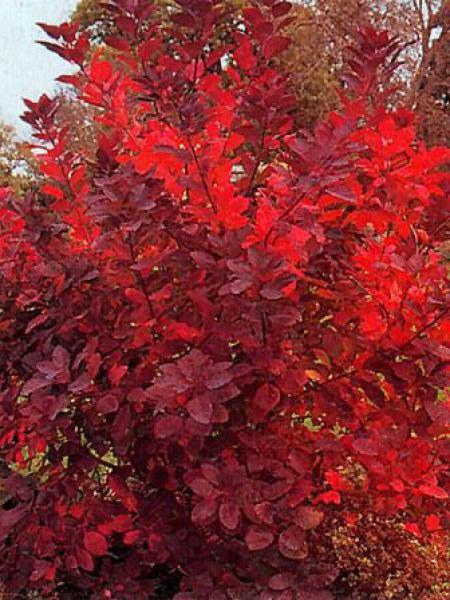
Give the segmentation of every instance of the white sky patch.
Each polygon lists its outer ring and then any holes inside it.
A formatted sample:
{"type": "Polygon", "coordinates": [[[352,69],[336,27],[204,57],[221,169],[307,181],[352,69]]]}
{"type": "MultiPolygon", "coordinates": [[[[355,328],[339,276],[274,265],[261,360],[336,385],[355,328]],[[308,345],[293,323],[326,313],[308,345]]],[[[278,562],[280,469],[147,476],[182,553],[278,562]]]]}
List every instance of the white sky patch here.
{"type": "Polygon", "coordinates": [[[0,119],[16,127],[19,135],[26,138],[29,134],[29,127],[18,118],[24,112],[23,97],[35,100],[44,92],[51,93],[56,87],[54,80],[60,74],[72,70],[66,62],[34,42],[38,39],[44,40],[48,37],[35,25],[36,21],[57,24],[66,20],[77,4],[77,0],[0,0],[0,119]]]}

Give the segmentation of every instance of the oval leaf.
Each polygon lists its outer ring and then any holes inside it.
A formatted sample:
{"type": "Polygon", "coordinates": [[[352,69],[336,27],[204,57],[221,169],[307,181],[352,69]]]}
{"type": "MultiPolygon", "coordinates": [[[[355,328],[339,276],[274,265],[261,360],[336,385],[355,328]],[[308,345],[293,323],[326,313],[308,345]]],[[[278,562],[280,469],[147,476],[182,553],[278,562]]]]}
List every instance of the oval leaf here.
{"type": "Polygon", "coordinates": [[[196,421],[203,424],[210,424],[213,411],[213,407],[211,402],[206,396],[202,396],[192,399],[187,405],[187,409],[190,416],[196,421]]]}
{"type": "Polygon", "coordinates": [[[300,560],[306,558],[308,555],[308,547],[305,540],[304,532],[300,527],[292,526],[282,533],[279,539],[278,546],[281,553],[286,557],[295,560],[300,560]]]}
{"type": "Polygon", "coordinates": [[[103,535],[99,533],[94,531],[84,533],[84,545],[86,549],[91,555],[98,556],[103,556],[107,553],[108,549],[108,544],[106,539],[103,535]]]}
{"type": "Polygon", "coordinates": [[[246,534],[245,541],[248,548],[251,551],[263,550],[272,544],[274,538],[273,534],[269,531],[252,527],[251,527],[246,534]]]}
{"type": "Polygon", "coordinates": [[[154,431],[155,437],[159,439],[163,439],[177,434],[181,430],[183,422],[182,418],[176,415],[168,415],[160,418],[155,422],[154,431]]]}
{"type": "Polygon", "coordinates": [[[220,505],[219,512],[219,518],[222,524],[226,529],[233,530],[237,529],[240,519],[240,509],[235,503],[226,502],[220,505]]]}

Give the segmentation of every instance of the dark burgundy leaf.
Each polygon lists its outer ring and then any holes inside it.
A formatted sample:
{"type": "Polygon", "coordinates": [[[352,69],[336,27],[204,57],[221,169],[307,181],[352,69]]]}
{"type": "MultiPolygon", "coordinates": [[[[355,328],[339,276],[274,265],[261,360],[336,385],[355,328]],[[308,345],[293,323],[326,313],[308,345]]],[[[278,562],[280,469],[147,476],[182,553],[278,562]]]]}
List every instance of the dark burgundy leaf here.
{"type": "Polygon", "coordinates": [[[155,422],[154,430],[156,438],[163,439],[176,435],[180,432],[183,424],[183,420],[181,417],[174,415],[166,415],[158,418],[155,422]]]}
{"type": "Polygon", "coordinates": [[[217,502],[213,499],[204,499],[196,504],[192,511],[191,518],[194,524],[199,525],[203,525],[210,521],[210,520],[214,518],[217,512],[217,502]]]}
{"type": "Polygon", "coordinates": [[[211,402],[208,398],[204,395],[195,398],[187,403],[187,408],[188,412],[191,417],[196,421],[200,423],[207,424],[211,423],[211,419],[213,412],[213,406],[211,402]]]}
{"type": "Polygon", "coordinates": [[[227,363],[224,365],[217,364],[212,367],[210,374],[209,372],[205,379],[205,384],[208,389],[212,390],[220,388],[232,381],[233,377],[232,373],[228,368],[231,367],[231,363],[227,363]]]}
{"type": "Polygon", "coordinates": [[[257,391],[248,411],[249,416],[255,423],[264,422],[267,416],[280,402],[280,392],[278,388],[271,384],[263,384],[257,391]]]}
{"type": "Polygon", "coordinates": [[[299,506],[295,511],[295,521],[302,529],[307,530],[314,529],[318,527],[324,518],[324,513],[321,511],[315,508],[307,506],[299,506]]]}
{"type": "Polygon", "coordinates": [[[299,527],[295,526],[291,526],[281,534],[278,543],[279,551],[286,557],[295,560],[300,560],[306,558],[308,555],[308,547],[306,543],[303,530],[299,527]]]}
{"type": "Polygon", "coordinates": [[[366,438],[358,438],[353,441],[353,448],[359,453],[364,455],[373,456],[377,456],[379,452],[378,449],[377,444],[370,439],[366,438]]]}
{"type": "Polygon", "coordinates": [[[222,524],[226,529],[230,530],[234,530],[238,527],[240,520],[240,512],[239,507],[235,504],[231,502],[225,502],[220,505],[219,512],[219,518],[222,524]]]}
{"type": "Polygon", "coordinates": [[[204,497],[208,497],[213,494],[214,488],[208,480],[201,478],[195,478],[188,486],[197,494],[204,497]]]}
{"type": "Polygon", "coordinates": [[[34,392],[49,386],[52,385],[52,381],[46,378],[39,376],[35,376],[25,384],[22,389],[22,393],[26,395],[30,394],[34,392]]]}
{"type": "Polygon", "coordinates": [[[19,505],[14,508],[7,510],[0,510],[0,529],[8,532],[9,529],[15,525],[26,516],[26,509],[23,505],[19,505]]]}
{"type": "Polygon", "coordinates": [[[290,588],[295,580],[295,576],[292,573],[286,572],[282,573],[279,573],[271,577],[268,583],[269,587],[273,590],[280,591],[290,588]]]}
{"type": "Polygon", "coordinates": [[[72,393],[76,393],[84,391],[90,387],[92,383],[91,376],[87,373],[83,373],[85,374],[80,375],[76,380],[69,385],[69,389],[72,393]]]}
{"type": "Polygon", "coordinates": [[[95,405],[96,409],[99,413],[106,414],[112,413],[117,411],[119,407],[119,402],[118,397],[112,394],[108,394],[98,399],[95,405]]]}
{"type": "Polygon", "coordinates": [[[250,527],[245,537],[245,541],[247,546],[249,550],[253,551],[262,550],[270,546],[274,540],[274,536],[270,531],[254,527],[250,527]]]}

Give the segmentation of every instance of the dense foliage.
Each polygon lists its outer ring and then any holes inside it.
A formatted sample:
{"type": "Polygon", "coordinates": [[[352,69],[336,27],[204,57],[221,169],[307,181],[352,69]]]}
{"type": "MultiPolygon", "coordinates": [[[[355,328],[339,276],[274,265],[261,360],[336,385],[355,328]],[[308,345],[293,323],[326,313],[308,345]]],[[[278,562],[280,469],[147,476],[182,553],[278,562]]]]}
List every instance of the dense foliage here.
{"type": "Polygon", "coordinates": [[[37,590],[46,598],[82,597],[133,600],[152,598],[201,599],[327,600],[335,597],[445,599],[445,553],[448,491],[449,407],[442,396],[448,376],[448,297],[439,247],[444,239],[449,177],[439,167],[450,159],[445,147],[427,149],[414,133],[414,116],[404,109],[388,112],[389,80],[395,68],[399,41],[372,29],[360,30],[340,97],[342,107],[311,133],[296,130],[296,101],[286,77],[275,70],[276,57],[288,47],[289,2],[266,0],[244,11],[245,25],[223,40],[211,37],[226,15],[222,3],[211,0],[182,0],[165,28],[149,17],[155,5],[148,0],[114,0],[109,3],[118,33],[106,40],[115,50],[114,61],[89,51],[89,36],[74,25],[42,26],[51,39],[47,46],[79,68],[76,73],[60,77],[95,111],[99,129],[95,158],[66,148],[67,130],[57,127],[58,102],[45,96],[28,104],[24,119],[34,127],[36,157],[45,180],[38,195],[19,200],[3,188],[0,207],[0,452],[7,469],[4,484],[8,496],[0,512],[0,581],[7,592],[37,590]]]}

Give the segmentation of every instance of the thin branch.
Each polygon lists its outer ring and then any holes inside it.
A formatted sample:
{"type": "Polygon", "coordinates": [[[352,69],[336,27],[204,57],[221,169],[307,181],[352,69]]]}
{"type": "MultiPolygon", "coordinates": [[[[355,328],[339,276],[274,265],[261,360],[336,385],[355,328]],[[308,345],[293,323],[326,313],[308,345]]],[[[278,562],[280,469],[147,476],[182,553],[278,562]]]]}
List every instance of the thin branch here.
{"type": "Polygon", "coordinates": [[[215,201],[212,196],[204,173],[194,146],[191,137],[188,132],[186,135],[187,142],[195,163],[200,177],[203,188],[210,204],[215,214],[219,213],[218,212],[217,206],[215,201]]]}
{"type": "Polygon", "coordinates": [[[258,153],[256,157],[254,167],[250,177],[248,186],[246,191],[244,195],[248,197],[251,195],[256,177],[258,172],[259,167],[261,163],[264,151],[264,145],[268,122],[268,116],[266,112],[266,114],[262,130],[261,135],[258,153]]]}
{"type": "Polygon", "coordinates": [[[402,350],[410,344],[420,337],[429,329],[435,325],[449,312],[450,308],[446,308],[442,311],[429,323],[416,332],[410,339],[399,347],[398,350],[402,350]]]}
{"type": "Polygon", "coordinates": [[[263,244],[267,247],[271,236],[275,229],[275,226],[289,216],[290,213],[294,211],[309,192],[314,186],[310,186],[306,191],[302,193],[298,199],[284,211],[280,217],[269,229],[267,233],[263,244]]]}
{"type": "MultiPolygon", "coordinates": [[[[147,305],[149,310],[150,318],[155,320],[155,313],[150,297],[144,278],[139,270],[135,270],[135,275],[141,289],[146,299],[147,305]]],[[[127,239],[126,242],[128,246],[131,258],[132,258],[133,264],[136,264],[136,257],[132,243],[130,239],[127,239]]]]}

